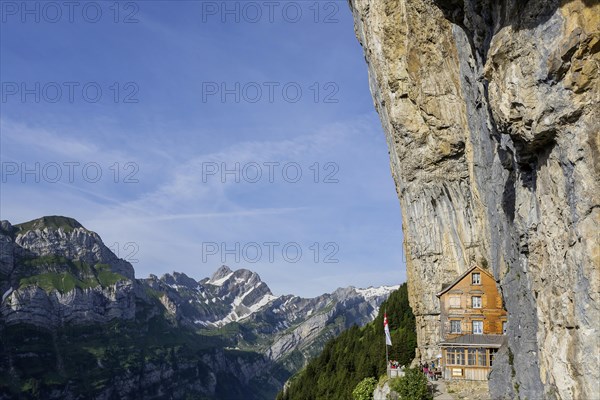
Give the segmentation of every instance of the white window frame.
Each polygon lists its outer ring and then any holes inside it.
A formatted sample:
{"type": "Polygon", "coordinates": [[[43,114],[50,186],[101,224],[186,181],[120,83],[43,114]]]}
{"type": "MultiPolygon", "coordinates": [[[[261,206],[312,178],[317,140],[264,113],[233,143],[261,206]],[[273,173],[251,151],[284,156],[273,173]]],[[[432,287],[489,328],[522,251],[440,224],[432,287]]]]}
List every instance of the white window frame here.
{"type": "Polygon", "coordinates": [[[453,334],[458,334],[462,333],[462,325],[460,320],[450,320],[450,333],[453,334]],[[453,323],[458,323],[458,330],[454,330],[453,327],[453,323]]]}
{"type": "Polygon", "coordinates": [[[480,296],[472,296],[471,299],[471,304],[472,308],[482,308],[482,297],[480,296]],[[478,301],[475,300],[478,299],[478,301]]]}
{"type": "Polygon", "coordinates": [[[481,274],[479,272],[475,272],[471,274],[472,280],[472,285],[481,285],[481,274]],[[475,282],[475,278],[477,275],[477,282],[475,282]]]}
{"type": "Polygon", "coordinates": [[[472,323],[472,330],[473,334],[483,334],[483,321],[481,320],[473,320],[472,323]],[[475,326],[477,326],[475,325],[480,326],[480,330],[476,330],[475,326]]]}
{"type": "Polygon", "coordinates": [[[508,325],[507,326],[508,322],[509,321],[502,321],[502,334],[505,335],[506,335],[506,333],[508,325]]]}

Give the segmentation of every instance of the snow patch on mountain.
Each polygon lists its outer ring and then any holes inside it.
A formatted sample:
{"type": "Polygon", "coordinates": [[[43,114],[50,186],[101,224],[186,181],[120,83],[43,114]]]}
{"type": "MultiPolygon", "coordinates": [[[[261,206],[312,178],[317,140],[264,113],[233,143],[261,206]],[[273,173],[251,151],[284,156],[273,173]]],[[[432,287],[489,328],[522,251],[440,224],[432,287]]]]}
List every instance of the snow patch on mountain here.
{"type": "Polygon", "coordinates": [[[212,279],[208,280],[207,283],[212,285],[215,286],[221,286],[228,280],[232,277],[234,273],[232,272],[227,275],[219,279],[213,281],[212,279]]]}
{"type": "Polygon", "coordinates": [[[272,301],[279,298],[271,294],[266,294],[259,300],[249,307],[242,304],[244,298],[252,292],[253,289],[245,293],[241,296],[236,297],[233,302],[232,309],[227,316],[220,320],[212,322],[210,324],[217,327],[223,326],[231,322],[238,322],[247,318],[261,310],[272,301]]]}
{"type": "Polygon", "coordinates": [[[263,298],[256,303],[250,307],[250,309],[253,313],[258,311],[268,304],[272,301],[278,298],[279,297],[270,294],[266,294],[263,298]]]}
{"type": "Polygon", "coordinates": [[[356,292],[366,299],[384,296],[388,295],[399,288],[401,285],[392,286],[370,287],[365,289],[355,288],[356,292]]]}

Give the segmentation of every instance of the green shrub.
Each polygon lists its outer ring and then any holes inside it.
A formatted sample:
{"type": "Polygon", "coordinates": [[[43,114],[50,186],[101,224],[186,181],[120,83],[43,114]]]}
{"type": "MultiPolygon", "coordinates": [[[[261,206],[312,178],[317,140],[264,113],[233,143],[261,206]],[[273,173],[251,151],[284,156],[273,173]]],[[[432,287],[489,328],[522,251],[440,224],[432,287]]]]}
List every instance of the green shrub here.
{"type": "Polygon", "coordinates": [[[402,400],[430,400],[433,398],[428,390],[427,379],[423,373],[418,368],[405,369],[405,376],[391,380],[390,385],[391,389],[399,394],[402,400]]]}
{"type": "Polygon", "coordinates": [[[354,400],[369,400],[373,399],[373,392],[377,384],[377,380],[372,377],[367,377],[357,384],[357,385],[353,391],[352,394],[354,400]]]}

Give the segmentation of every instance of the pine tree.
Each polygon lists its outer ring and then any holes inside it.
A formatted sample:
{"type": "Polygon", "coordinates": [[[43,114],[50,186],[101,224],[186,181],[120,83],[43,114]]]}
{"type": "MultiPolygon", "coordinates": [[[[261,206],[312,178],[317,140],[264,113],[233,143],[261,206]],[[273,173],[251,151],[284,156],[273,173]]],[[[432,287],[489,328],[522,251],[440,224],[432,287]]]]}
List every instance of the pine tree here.
{"type": "Polygon", "coordinates": [[[408,366],[414,357],[416,345],[416,334],[415,319],[408,301],[407,285],[404,284],[381,305],[379,314],[374,321],[361,328],[354,326],[328,342],[319,356],[309,362],[307,366],[292,378],[287,391],[279,393],[276,400],[314,400],[351,399],[353,390],[358,383],[369,377],[377,379],[386,373],[383,320],[383,310],[387,310],[393,346],[389,347],[390,358],[408,366]]]}

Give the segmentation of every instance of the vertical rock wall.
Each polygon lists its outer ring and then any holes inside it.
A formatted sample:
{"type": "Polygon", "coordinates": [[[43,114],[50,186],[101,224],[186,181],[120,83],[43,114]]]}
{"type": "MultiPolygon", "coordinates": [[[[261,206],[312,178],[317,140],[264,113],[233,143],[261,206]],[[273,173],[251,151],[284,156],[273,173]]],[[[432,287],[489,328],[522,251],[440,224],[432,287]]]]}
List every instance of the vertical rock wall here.
{"type": "Polygon", "coordinates": [[[368,64],[372,92],[387,138],[392,169],[402,209],[410,300],[417,319],[418,339],[417,358],[430,359],[439,353],[439,302],[434,294],[474,262],[490,269],[498,281],[509,316],[508,347],[501,352],[491,377],[490,388],[493,398],[529,398],[585,399],[600,395],[600,184],[600,99],[599,95],[600,5],[597,0],[550,1],[546,0],[350,0],[358,39],[363,46],[368,64]]]}

